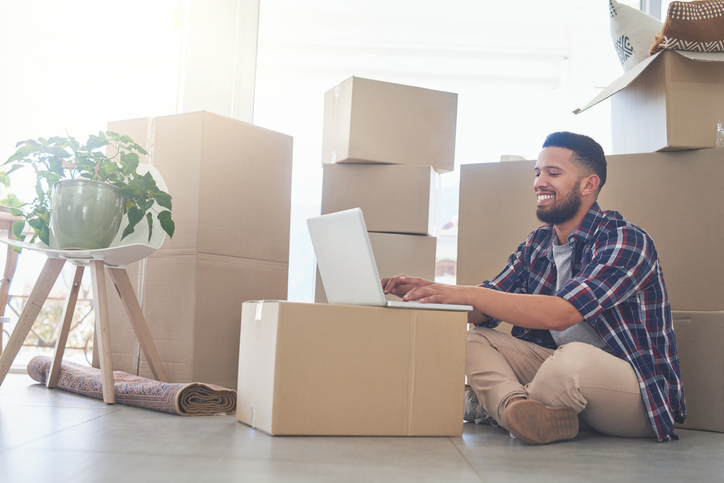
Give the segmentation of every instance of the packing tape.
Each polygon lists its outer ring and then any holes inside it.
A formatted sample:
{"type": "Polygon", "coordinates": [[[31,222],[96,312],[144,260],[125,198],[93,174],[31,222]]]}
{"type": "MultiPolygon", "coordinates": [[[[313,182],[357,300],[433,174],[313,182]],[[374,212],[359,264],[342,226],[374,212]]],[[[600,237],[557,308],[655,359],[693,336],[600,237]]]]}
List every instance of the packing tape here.
{"type": "Polygon", "coordinates": [[[154,154],[155,148],[155,142],[156,126],[155,122],[157,117],[151,117],[148,122],[147,139],[146,141],[147,161],[149,165],[153,165],[154,154]]]}
{"type": "Polygon", "coordinates": [[[263,305],[263,301],[259,301],[256,308],[255,317],[255,321],[257,322],[261,322],[262,318],[263,305]]]}

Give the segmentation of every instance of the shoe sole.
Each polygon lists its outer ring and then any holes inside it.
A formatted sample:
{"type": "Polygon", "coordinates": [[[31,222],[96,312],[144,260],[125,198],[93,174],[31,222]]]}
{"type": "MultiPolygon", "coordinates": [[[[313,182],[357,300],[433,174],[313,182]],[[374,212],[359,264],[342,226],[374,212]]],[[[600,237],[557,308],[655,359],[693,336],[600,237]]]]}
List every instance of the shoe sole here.
{"type": "Polygon", "coordinates": [[[507,424],[506,428],[518,439],[528,444],[535,445],[547,444],[552,442],[575,438],[578,433],[579,425],[577,414],[570,408],[550,408],[532,400],[523,400],[512,403],[506,410],[504,418],[507,424]]]}

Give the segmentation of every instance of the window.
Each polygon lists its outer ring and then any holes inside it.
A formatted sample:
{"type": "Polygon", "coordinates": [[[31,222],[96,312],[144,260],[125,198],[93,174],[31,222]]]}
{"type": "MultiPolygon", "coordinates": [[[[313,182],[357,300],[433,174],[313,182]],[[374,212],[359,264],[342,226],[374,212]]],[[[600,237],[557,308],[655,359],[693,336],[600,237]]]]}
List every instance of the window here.
{"type": "MultiPolygon", "coordinates": [[[[318,214],[321,194],[321,157],[323,93],[352,75],[458,93],[456,164],[499,161],[501,155],[518,155],[534,159],[546,134],[558,130],[569,130],[590,134],[607,149],[610,145],[610,113],[606,102],[577,116],[571,112],[591,100],[600,90],[623,73],[610,40],[608,3],[572,0],[503,2],[456,0],[445,2],[412,0],[359,2],[352,0],[262,0],[260,7],[257,74],[254,123],[294,136],[293,194],[289,300],[313,300],[314,272],[313,252],[306,231],[305,218],[318,214]]],[[[441,223],[455,219],[457,208],[456,190],[459,172],[442,175],[449,203],[442,205],[441,223]]],[[[455,242],[445,241],[440,259],[447,260],[453,255],[455,242]]],[[[449,267],[440,270],[442,274],[454,271],[449,267]]]]}

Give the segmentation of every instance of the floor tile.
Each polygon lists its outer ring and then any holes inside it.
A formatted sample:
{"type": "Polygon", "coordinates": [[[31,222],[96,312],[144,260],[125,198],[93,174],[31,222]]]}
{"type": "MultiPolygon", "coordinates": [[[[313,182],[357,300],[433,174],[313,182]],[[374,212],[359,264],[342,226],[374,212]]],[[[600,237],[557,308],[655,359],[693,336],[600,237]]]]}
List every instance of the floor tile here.
{"type": "Polygon", "coordinates": [[[484,425],[464,424],[462,438],[339,437],[272,437],[236,421],[235,416],[184,417],[116,404],[112,405],[59,390],[49,390],[23,375],[10,374],[0,388],[0,480],[4,483],[26,483],[50,481],[95,482],[147,481],[180,483],[209,481],[302,482],[481,482],[620,482],[624,481],[653,482],[685,480],[700,482],[721,481],[724,470],[724,434],[691,430],[678,430],[681,441],[662,443],[651,440],[611,438],[592,431],[581,431],[575,440],[543,446],[529,446],[511,438],[505,430],[484,425]]]}
{"type": "Polygon", "coordinates": [[[582,431],[574,440],[542,446],[530,446],[512,438],[505,430],[484,425],[465,424],[463,440],[456,443],[461,452],[475,469],[489,482],[529,481],[533,475],[536,482],[561,481],[635,481],[639,482],[685,480],[696,474],[698,481],[720,481],[724,472],[724,461],[719,455],[724,454],[724,434],[690,430],[677,430],[681,440],[662,443],[652,439],[615,438],[603,435],[592,430],[582,431]]]}

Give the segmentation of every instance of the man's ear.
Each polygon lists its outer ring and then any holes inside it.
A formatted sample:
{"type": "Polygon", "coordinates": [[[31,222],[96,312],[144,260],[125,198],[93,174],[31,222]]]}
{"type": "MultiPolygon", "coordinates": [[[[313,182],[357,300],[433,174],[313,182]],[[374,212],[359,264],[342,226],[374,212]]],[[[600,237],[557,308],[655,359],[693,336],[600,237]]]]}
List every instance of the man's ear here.
{"type": "Polygon", "coordinates": [[[595,173],[581,179],[581,185],[580,192],[581,190],[581,195],[585,196],[596,192],[600,185],[600,178],[595,173]]]}

